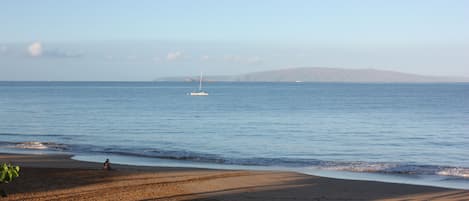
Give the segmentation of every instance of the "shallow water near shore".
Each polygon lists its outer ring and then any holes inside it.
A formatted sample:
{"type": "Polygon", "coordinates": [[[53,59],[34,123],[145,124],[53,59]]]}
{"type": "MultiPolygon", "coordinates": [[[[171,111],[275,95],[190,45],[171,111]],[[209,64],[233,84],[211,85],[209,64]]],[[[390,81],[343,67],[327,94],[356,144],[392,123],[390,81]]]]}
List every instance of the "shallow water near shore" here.
{"type": "Polygon", "coordinates": [[[206,90],[210,95],[206,97],[192,97],[185,94],[197,87],[195,83],[139,82],[0,82],[0,151],[38,153],[71,153],[81,160],[97,160],[86,156],[103,156],[110,155],[124,163],[136,163],[147,160],[148,165],[159,165],[163,160],[170,164],[181,165],[185,164],[218,168],[248,168],[292,170],[326,176],[340,175],[354,179],[370,179],[395,178],[392,182],[407,182],[408,178],[422,184],[467,188],[469,170],[469,84],[361,84],[339,83],[206,83],[206,90]]]}
{"type": "Polygon", "coordinates": [[[410,184],[460,189],[469,189],[469,180],[458,177],[448,177],[436,175],[420,175],[398,174],[390,174],[378,173],[326,170],[315,167],[296,167],[272,166],[233,165],[210,163],[191,162],[166,159],[152,158],[129,157],[127,156],[103,154],[104,155],[76,155],[71,158],[75,160],[95,162],[103,162],[106,158],[111,158],[113,164],[135,165],[140,166],[175,167],[201,168],[235,170],[280,171],[289,171],[318,176],[341,179],[347,179],[369,181],[378,181],[394,183],[410,184]]]}

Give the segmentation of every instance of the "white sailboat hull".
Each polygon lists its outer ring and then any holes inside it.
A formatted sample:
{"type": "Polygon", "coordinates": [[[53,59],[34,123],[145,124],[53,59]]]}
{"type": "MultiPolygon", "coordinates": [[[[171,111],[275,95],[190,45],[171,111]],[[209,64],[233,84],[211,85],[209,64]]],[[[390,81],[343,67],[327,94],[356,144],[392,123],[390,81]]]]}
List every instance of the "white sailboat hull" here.
{"type": "Polygon", "coordinates": [[[190,94],[188,95],[195,96],[208,96],[208,93],[202,90],[202,73],[200,74],[199,85],[199,90],[194,92],[190,92],[190,94]]]}
{"type": "Polygon", "coordinates": [[[190,95],[193,96],[208,96],[208,93],[206,92],[191,92],[190,95]]]}

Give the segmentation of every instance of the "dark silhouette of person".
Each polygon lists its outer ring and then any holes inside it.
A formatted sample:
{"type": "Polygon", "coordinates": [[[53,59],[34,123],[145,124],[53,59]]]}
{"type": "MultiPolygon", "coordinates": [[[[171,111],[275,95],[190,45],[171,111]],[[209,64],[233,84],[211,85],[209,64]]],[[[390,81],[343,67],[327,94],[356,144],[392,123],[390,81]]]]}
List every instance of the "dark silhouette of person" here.
{"type": "Polygon", "coordinates": [[[109,159],[106,159],[106,160],[103,165],[103,169],[106,170],[111,170],[110,162],[109,159]]]}

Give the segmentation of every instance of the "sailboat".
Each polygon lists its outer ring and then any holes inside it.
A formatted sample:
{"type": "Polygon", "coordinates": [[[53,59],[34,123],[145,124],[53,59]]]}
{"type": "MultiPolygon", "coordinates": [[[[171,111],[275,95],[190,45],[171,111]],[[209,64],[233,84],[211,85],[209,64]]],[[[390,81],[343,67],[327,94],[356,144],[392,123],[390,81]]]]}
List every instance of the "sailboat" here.
{"type": "Polygon", "coordinates": [[[201,72],[199,82],[199,90],[194,92],[191,92],[190,95],[193,96],[208,96],[208,93],[202,90],[202,79],[203,77],[201,72]]]}

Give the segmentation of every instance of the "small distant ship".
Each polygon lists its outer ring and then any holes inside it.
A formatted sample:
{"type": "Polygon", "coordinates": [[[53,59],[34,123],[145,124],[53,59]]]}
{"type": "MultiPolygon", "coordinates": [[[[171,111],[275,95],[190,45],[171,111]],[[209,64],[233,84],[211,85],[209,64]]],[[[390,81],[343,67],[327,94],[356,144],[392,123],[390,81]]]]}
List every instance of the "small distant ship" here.
{"type": "Polygon", "coordinates": [[[198,91],[192,92],[190,92],[190,95],[193,96],[208,96],[208,93],[202,90],[202,80],[203,78],[202,73],[201,71],[199,82],[199,87],[198,91]]]}

